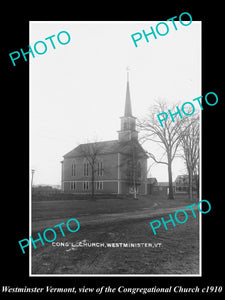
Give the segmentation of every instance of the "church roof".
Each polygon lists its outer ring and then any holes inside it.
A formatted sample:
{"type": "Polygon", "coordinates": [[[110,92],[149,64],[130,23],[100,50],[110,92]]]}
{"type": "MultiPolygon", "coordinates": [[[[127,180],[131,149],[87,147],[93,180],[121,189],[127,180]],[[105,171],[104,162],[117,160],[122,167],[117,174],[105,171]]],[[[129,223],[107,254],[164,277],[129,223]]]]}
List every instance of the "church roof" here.
{"type": "MultiPolygon", "coordinates": [[[[97,142],[91,143],[81,144],[63,156],[65,158],[70,158],[87,155],[87,153],[94,153],[94,152],[98,155],[102,154],[121,153],[126,152],[129,148],[131,144],[131,140],[130,142],[123,142],[116,140],[110,140],[112,141],[107,141],[97,142]]],[[[144,150],[140,144],[136,141],[135,143],[137,148],[147,156],[144,150]]]]}

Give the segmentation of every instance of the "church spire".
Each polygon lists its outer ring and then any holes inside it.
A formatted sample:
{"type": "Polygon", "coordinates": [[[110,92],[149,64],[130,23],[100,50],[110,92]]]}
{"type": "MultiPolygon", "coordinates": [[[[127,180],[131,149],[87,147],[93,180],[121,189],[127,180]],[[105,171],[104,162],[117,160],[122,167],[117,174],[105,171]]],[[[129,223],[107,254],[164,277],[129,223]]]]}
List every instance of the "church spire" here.
{"type": "Polygon", "coordinates": [[[125,107],[124,116],[127,117],[132,117],[132,111],[131,102],[130,95],[129,80],[129,69],[130,71],[129,67],[126,68],[127,72],[127,80],[126,95],[125,107]]]}
{"type": "Polygon", "coordinates": [[[119,135],[119,141],[129,141],[134,139],[137,140],[138,138],[138,133],[136,130],[136,118],[132,115],[132,111],[130,95],[129,82],[129,68],[127,68],[127,80],[126,93],[125,108],[124,115],[125,116],[121,117],[121,129],[122,130],[118,131],[119,135]]]}

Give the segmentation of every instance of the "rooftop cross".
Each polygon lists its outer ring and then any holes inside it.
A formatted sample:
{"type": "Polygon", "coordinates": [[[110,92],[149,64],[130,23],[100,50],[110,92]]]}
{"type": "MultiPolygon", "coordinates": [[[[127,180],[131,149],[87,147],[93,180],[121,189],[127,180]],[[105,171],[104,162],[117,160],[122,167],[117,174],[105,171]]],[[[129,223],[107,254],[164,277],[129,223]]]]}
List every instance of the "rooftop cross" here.
{"type": "Polygon", "coordinates": [[[126,67],[127,75],[127,81],[129,81],[129,75],[130,67],[128,66],[126,67]]]}

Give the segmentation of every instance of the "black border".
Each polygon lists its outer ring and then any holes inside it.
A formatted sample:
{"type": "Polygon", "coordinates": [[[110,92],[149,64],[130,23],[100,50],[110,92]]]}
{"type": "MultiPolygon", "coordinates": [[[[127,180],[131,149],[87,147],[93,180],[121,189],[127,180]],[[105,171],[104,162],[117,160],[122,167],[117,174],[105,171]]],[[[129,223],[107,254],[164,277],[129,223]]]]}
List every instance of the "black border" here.
{"type": "MultiPolygon", "coordinates": [[[[187,6],[165,9],[163,6],[157,9],[152,7],[151,3],[141,5],[137,3],[130,3],[128,7],[112,7],[109,15],[102,15],[104,7],[95,7],[91,16],[86,16],[81,7],[77,7],[69,14],[70,7],[61,4],[60,13],[55,13],[54,9],[47,14],[43,13],[43,6],[41,13],[27,11],[27,15],[24,17],[25,10],[18,8],[17,15],[11,18],[10,23],[6,28],[7,38],[6,50],[4,56],[4,61],[7,61],[7,92],[3,98],[3,110],[4,114],[2,131],[4,143],[1,147],[5,150],[2,159],[5,180],[1,190],[5,192],[2,201],[3,223],[2,255],[1,285],[41,287],[48,285],[55,287],[63,287],[80,286],[93,287],[106,286],[117,287],[121,285],[128,287],[163,287],[179,285],[190,287],[220,286],[224,283],[221,270],[223,259],[223,190],[223,132],[222,123],[224,111],[222,80],[223,73],[222,64],[223,55],[222,20],[220,13],[224,7],[213,7],[196,9],[187,6]],[[29,43],[29,21],[70,21],[83,20],[109,21],[127,20],[131,21],[148,20],[165,20],[186,11],[190,13],[195,21],[202,20],[202,95],[214,91],[219,97],[219,103],[213,107],[205,106],[202,115],[203,124],[202,129],[202,197],[210,202],[213,210],[208,214],[202,216],[203,231],[202,236],[202,277],[29,277],[29,254],[24,255],[18,249],[17,243],[21,236],[28,236],[29,232],[29,116],[29,65],[21,60],[14,68],[9,58],[8,54],[20,48],[24,49],[29,43]]],[[[109,294],[100,295],[100,297],[110,296],[109,294]]],[[[182,296],[183,294],[173,294],[173,296],[182,296]]],[[[158,296],[161,294],[151,294],[151,296],[158,296]]],[[[197,294],[189,294],[193,296],[200,296],[197,294]]],[[[109,7],[114,5],[110,2],[109,7]]]]}

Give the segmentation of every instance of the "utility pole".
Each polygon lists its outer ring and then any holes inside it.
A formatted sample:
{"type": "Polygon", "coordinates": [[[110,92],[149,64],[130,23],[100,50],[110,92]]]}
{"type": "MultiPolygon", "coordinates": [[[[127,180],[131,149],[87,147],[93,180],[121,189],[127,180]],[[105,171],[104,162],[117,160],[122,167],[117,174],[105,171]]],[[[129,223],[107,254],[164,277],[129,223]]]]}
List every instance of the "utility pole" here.
{"type": "Polygon", "coordinates": [[[31,179],[31,189],[33,186],[33,179],[35,171],[34,169],[31,169],[32,176],[31,179]]]}

